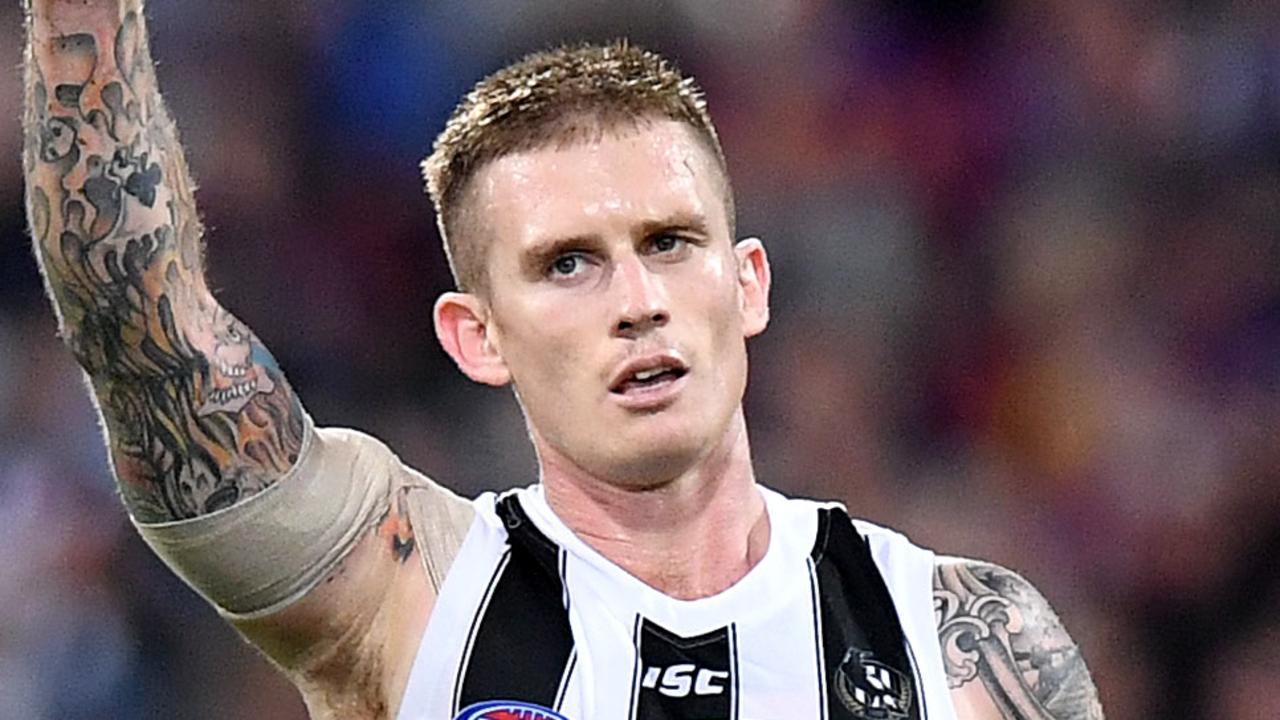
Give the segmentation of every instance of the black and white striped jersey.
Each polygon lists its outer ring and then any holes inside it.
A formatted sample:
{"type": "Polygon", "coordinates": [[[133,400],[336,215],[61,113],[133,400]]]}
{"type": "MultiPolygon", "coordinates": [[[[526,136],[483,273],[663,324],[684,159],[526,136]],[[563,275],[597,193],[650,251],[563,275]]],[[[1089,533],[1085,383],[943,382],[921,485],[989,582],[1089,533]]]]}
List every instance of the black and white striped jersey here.
{"type": "Polygon", "coordinates": [[[934,554],[913,545],[898,533],[849,517],[841,506],[788,498],[761,487],[770,519],[770,543],[764,557],[739,582],[716,596],[690,601],[674,599],[644,584],[586,545],[555,516],[537,485],[498,496],[486,493],[475,500],[476,515],[437,598],[402,700],[401,720],[954,720],[931,603],[934,554]]]}

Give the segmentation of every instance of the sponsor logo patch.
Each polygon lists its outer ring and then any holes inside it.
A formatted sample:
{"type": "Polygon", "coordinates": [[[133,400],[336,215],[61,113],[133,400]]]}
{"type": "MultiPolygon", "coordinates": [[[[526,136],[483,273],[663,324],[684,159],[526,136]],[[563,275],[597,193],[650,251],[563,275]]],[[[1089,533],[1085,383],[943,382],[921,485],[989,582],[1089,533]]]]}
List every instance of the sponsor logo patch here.
{"type": "Polygon", "coordinates": [[[567,720],[569,719],[550,709],[536,704],[516,701],[488,701],[468,706],[454,720],[567,720]]]}
{"type": "Polygon", "coordinates": [[[665,720],[673,718],[712,718],[721,719],[735,717],[734,660],[732,650],[732,626],[725,626],[697,636],[685,637],[668,630],[646,618],[642,618],[636,639],[640,665],[633,680],[635,693],[633,720],[665,720]]]}
{"type": "Polygon", "coordinates": [[[644,689],[655,689],[664,695],[674,698],[688,697],[691,693],[697,695],[718,695],[725,692],[725,684],[731,674],[727,671],[718,671],[699,668],[691,663],[670,665],[665,668],[653,666],[648,667],[645,671],[641,684],[644,689]]]}

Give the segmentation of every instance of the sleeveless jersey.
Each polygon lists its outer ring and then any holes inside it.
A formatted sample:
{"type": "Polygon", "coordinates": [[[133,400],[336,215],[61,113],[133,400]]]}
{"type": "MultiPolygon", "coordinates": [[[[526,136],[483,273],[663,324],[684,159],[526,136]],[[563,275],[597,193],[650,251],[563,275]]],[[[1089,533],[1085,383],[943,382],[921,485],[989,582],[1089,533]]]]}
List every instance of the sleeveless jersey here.
{"type": "Polygon", "coordinates": [[[438,594],[397,717],[407,720],[954,720],[931,603],[934,554],[913,545],[898,533],[849,517],[841,506],[788,498],[761,487],[770,521],[770,543],[763,558],[739,582],[715,596],[689,601],[671,598],[640,581],[593,550],[558,519],[537,485],[498,496],[488,492],[474,501],[476,516],[438,594]]]}

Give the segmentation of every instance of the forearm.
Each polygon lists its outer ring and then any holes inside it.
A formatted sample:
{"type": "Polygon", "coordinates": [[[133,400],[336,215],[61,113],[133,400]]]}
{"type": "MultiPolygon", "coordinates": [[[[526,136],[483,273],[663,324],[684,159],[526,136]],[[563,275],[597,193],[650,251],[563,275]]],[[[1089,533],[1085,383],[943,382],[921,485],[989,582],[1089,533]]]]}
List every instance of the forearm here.
{"type": "Polygon", "coordinates": [[[181,145],[158,93],[140,0],[32,0],[29,18],[25,59],[26,90],[24,163],[27,181],[27,206],[35,250],[58,315],[62,336],[91,379],[105,423],[124,500],[139,521],[156,522],[193,517],[225,507],[270,485],[292,466],[301,443],[304,417],[300,406],[272,358],[246,327],[215,303],[202,275],[202,233],[181,145]]]}

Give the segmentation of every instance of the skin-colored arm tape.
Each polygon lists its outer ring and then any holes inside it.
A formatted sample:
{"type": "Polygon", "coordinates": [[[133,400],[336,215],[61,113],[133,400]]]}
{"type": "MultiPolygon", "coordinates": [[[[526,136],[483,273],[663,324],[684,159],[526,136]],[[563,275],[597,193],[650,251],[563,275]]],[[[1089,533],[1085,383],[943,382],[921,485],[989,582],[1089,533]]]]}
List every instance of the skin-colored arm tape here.
{"type": "Polygon", "coordinates": [[[154,524],[134,522],[143,538],[175,573],[229,619],[251,619],[276,613],[296,601],[320,583],[386,513],[397,474],[405,470],[396,456],[383,444],[358,431],[332,428],[318,429],[307,419],[299,460],[287,474],[269,488],[233,506],[193,519],[154,524]]]}
{"type": "Polygon", "coordinates": [[[405,465],[406,480],[401,491],[405,493],[409,518],[421,556],[424,569],[434,590],[439,590],[474,520],[475,510],[471,502],[465,500],[405,465]]]}

